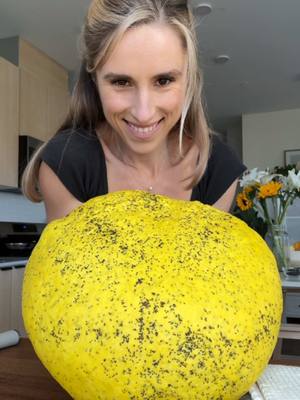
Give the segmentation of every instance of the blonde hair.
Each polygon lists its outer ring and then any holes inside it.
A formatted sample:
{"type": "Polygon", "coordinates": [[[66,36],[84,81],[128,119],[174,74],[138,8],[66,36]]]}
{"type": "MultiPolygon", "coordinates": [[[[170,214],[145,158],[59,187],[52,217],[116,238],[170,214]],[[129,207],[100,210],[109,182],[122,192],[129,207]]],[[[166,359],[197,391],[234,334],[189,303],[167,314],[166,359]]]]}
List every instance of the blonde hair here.
{"type": "MultiPolygon", "coordinates": [[[[105,120],[99,95],[95,82],[95,70],[103,65],[109,57],[111,53],[128,29],[143,24],[158,22],[167,24],[172,27],[180,36],[183,46],[187,53],[187,83],[185,100],[178,128],[179,132],[179,154],[182,155],[183,136],[187,135],[191,140],[191,146],[196,144],[199,150],[198,162],[188,188],[192,188],[202,177],[206,168],[210,151],[210,142],[209,131],[201,99],[202,85],[202,75],[198,63],[197,43],[192,14],[186,1],[182,0],[93,0],[89,8],[82,34],[82,62],[79,76],[72,95],[68,116],[56,134],[65,129],[77,129],[82,128],[92,132],[105,120]]],[[[25,196],[36,202],[41,201],[42,197],[38,187],[38,172],[44,145],[37,152],[27,166],[22,178],[22,189],[25,196]]]]}

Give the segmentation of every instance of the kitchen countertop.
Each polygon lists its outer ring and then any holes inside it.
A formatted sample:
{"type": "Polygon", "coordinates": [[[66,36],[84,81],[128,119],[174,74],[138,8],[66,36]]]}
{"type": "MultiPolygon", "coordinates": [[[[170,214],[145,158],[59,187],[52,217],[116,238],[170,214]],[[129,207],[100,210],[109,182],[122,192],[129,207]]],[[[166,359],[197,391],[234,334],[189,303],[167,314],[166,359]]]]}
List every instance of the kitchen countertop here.
{"type": "Polygon", "coordinates": [[[52,377],[36,356],[29,339],[21,339],[17,345],[0,350],[0,400],[70,400],[72,399],[56,381],[52,377]]]}
{"type": "Polygon", "coordinates": [[[25,266],[27,264],[28,260],[29,259],[18,259],[20,260],[12,261],[0,261],[0,269],[1,269],[18,266],[25,266]]]}
{"type": "Polygon", "coordinates": [[[300,276],[290,276],[286,277],[282,274],[281,273],[281,277],[282,285],[283,289],[288,288],[300,288],[300,276]]]}
{"type": "MultiPolygon", "coordinates": [[[[1,400],[73,400],[70,396],[52,377],[39,360],[36,355],[29,340],[22,337],[19,343],[15,346],[0,350],[0,386],[1,400]]],[[[245,395],[239,400],[251,400],[250,395],[245,395]]]]}
{"type": "MultiPolygon", "coordinates": [[[[57,382],[52,377],[38,359],[33,349],[29,340],[23,338],[18,345],[5,349],[0,350],[0,386],[1,400],[54,400],[66,400],[71,398],[57,382]]],[[[282,288],[300,288],[300,276],[285,276],[281,274],[282,288]]],[[[13,267],[19,267],[26,266],[29,258],[24,258],[13,261],[9,260],[5,261],[0,260],[0,270],[13,267]]],[[[251,396],[247,394],[239,400],[251,400],[251,396]]]]}
{"type": "MultiPolygon", "coordinates": [[[[0,350],[0,396],[1,400],[73,400],[70,396],[52,377],[37,357],[30,342],[27,338],[22,338],[19,343],[15,346],[0,350]]],[[[299,363],[293,364],[289,359],[289,362],[280,360],[280,364],[291,365],[299,365],[299,363]]],[[[239,400],[251,400],[251,396],[247,393],[239,400]]],[[[279,362],[272,362],[272,364],[278,364],[279,362]]]]}

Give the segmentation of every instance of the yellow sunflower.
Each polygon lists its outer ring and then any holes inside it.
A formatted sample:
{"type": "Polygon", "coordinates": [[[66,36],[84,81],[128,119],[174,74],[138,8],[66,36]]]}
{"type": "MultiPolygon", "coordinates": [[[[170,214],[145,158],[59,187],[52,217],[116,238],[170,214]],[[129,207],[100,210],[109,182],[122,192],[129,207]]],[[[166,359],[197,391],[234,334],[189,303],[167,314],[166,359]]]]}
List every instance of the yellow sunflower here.
{"type": "Polygon", "coordinates": [[[253,206],[253,202],[252,201],[247,195],[251,190],[249,191],[247,187],[245,190],[237,195],[237,197],[236,201],[239,208],[243,211],[249,210],[253,206]]]}
{"type": "Polygon", "coordinates": [[[278,182],[271,181],[267,183],[259,186],[259,191],[257,195],[258,198],[263,199],[267,198],[268,197],[273,197],[277,195],[282,187],[282,183],[278,182]]]}
{"type": "Polygon", "coordinates": [[[255,188],[255,186],[248,186],[246,187],[245,187],[243,191],[246,195],[252,192],[255,188]]]}

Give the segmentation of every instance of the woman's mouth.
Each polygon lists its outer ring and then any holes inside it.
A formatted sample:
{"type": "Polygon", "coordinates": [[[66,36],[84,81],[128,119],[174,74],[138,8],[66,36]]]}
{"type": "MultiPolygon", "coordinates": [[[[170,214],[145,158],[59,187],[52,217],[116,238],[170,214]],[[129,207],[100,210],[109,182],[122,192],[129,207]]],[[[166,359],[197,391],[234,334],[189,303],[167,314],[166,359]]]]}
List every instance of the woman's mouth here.
{"type": "Polygon", "coordinates": [[[129,130],[135,137],[139,138],[144,139],[152,137],[154,133],[156,133],[160,126],[160,123],[163,119],[160,120],[152,124],[145,126],[134,124],[126,120],[124,120],[126,123],[129,130]]]}

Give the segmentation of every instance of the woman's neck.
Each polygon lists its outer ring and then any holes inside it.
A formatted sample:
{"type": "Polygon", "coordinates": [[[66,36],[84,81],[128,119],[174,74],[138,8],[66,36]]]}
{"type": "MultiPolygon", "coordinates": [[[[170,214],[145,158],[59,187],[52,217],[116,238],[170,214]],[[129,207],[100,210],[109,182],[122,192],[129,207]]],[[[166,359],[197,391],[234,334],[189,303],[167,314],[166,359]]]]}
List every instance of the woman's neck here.
{"type": "Polygon", "coordinates": [[[142,175],[150,179],[156,179],[160,175],[162,171],[170,167],[169,153],[166,145],[165,146],[150,154],[126,154],[126,159],[125,161],[129,163],[132,167],[142,175]]]}
{"type": "Polygon", "coordinates": [[[102,127],[97,133],[98,137],[112,155],[128,166],[139,172],[142,175],[149,179],[154,179],[158,177],[162,171],[171,166],[171,154],[168,142],[164,143],[162,146],[151,153],[143,154],[138,154],[131,151],[123,142],[119,141],[117,137],[110,132],[109,128],[102,127]],[[101,135],[98,133],[101,132],[101,135]]]}

